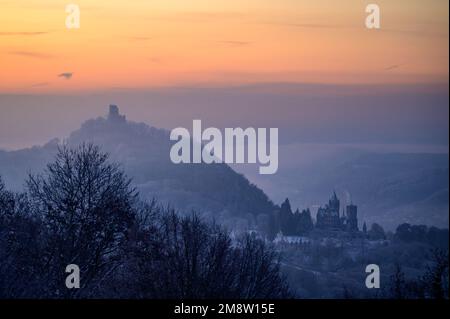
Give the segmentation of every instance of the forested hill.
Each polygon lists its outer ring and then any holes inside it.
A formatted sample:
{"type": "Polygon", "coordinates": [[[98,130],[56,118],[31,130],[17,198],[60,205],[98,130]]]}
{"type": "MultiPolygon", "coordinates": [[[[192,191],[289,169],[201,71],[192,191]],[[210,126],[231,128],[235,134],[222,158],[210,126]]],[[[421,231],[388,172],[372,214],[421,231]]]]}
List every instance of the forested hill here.
{"type": "MultiPolygon", "coordinates": [[[[136,186],[144,199],[156,198],[160,203],[169,204],[173,207],[185,211],[195,210],[210,214],[216,218],[225,220],[229,217],[240,218],[247,220],[254,220],[260,214],[270,214],[275,207],[263,191],[251,183],[242,175],[237,173],[226,164],[174,164],[170,161],[169,153],[172,142],[167,131],[149,126],[145,124],[126,121],[124,117],[118,114],[110,116],[106,118],[91,119],[82,124],[81,128],[71,133],[66,142],[70,145],[77,145],[83,142],[91,142],[102,147],[103,151],[110,153],[112,160],[121,164],[136,186]]],[[[0,173],[9,188],[20,189],[28,172],[39,172],[47,163],[51,161],[57,149],[57,141],[52,141],[45,145],[17,151],[0,151],[0,173]]]]}

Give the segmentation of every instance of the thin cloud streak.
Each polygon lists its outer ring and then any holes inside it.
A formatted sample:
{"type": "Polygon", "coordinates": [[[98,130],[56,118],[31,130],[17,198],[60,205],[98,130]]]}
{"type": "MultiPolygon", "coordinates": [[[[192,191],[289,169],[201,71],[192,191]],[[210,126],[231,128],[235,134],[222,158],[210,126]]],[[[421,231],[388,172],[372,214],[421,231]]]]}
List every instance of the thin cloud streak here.
{"type": "Polygon", "coordinates": [[[140,36],[127,36],[126,38],[130,39],[128,40],[139,41],[146,41],[154,39],[152,38],[154,37],[140,36]]]}
{"type": "Polygon", "coordinates": [[[49,59],[53,57],[53,56],[48,54],[36,52],[28,51],[10,51],[9,54],[26,57],[42,59],[49,59]]]}
{"type": "Polygon", "coordinates": [[[0,36],[34,36],[48,34],[51,32],[45,31],[41,31],[29,32],[23,31],[25,32],[0,32],[0,36]]]}
{"type": "Polygon", "coordinates": [[[47,86],[51,83],[48,82],[39,82],[41,83],[36,83],[29,86],[31,88],[35,88],[47,86]]]}
{"type": "Polygon", "coordinates": [[[394,69],[398,69],[401,65],[392,65],[387,67],[383,70],[387,71],[394,70],[394,69]]]}
{"type": "Polygon", "coordinates": [[[251,42],[245,41],[227,40],[229,41],[219,41],[220,43],[228,45],[234,47],[246,46],[251,44],[251,42]]]}
{"type": "Polygon", "coordinates": [[[73,74],[72,72],[64,72],[59,74],[56,76],[63,78],[67,80],[70,80],[72,78],[73,74]]]}

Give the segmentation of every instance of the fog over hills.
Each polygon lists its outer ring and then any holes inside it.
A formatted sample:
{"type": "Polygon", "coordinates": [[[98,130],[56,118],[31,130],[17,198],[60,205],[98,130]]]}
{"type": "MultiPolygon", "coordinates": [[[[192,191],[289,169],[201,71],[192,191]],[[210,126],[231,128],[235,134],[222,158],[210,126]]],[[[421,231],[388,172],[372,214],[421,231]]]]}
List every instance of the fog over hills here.
{"type": "MultiPolygon", "coordinates": [[[[71,133],[65,143],[75,146],[85,142],[101,145],[102,149],[110,154],[112,160],[121,164],[129,176],[133,178],[133,183],[138,189],[142,198],[149,200],[156,199],[159,203],[179,209],[185,212],[198,211],[232,227],[250,227],[255,220],[257,215],[273,213],[274,206],[263,191],[251,183],[242,175],[237,173],[226,164],[188,164],[178,165],[171,162],[169,155],[171,146],[174,142],[170,141],[168,131],[151,127],[145,124],[127,121],[124,116],[118,114],[110,113],[108,118],[91,119],[82,124],[81,128],[71,133]]],[[[54,140],[43,146],[8,152],[4,151],[0,152],[0,173],[9,187],[19,190],[28,172],[38,172],[42,170],[56,152],[58,145],[58,141],[54,140]]]]}
{"type": "Polygon", "coordinates": [[[448,164],[449,158],[447,153],[424,153],[381,151],[373,151],[347,146],[329,148],[323,147],[318,157],[317,146],[298,146],[296,151],[281,147],[280,152],[280,159],[288,157],[282,153],[289,153],[290,158],[303,158],[303,161],[298,160],[297,165],[280,162],[280,171],[272,177],[258,176],[250,168],[239,170],[263,188],[274,201],[279,202],[288,196],[293,205],[302,208],[310,207],[316,208],[327,201],[330,191],[334,189],[345,205],[351,202],[358,205],[360,227],[365,220],[368,224],[376,222],[391,230],[399,224],[404,223],[433,225],[439,227],[448,227],[449,218],[449,175],[448,164]],[[310,157],[310,162],[304,159],[310,157]]]}
{"type": "MultiPolygon", "coordinates": [[[[232,165],[233,169],[224,164],[173,164],[168,156],[172,143],[169,138],[169,132],[146,124],[128,121],[120,114],[111,114],[106,118],[101,117],[86,121],[79,129],[71,133],[66,142],[70,145],[77,145],[83,142],[91,142],[99,145],[111,155],[112,160],[121,163],[144,199],[156,198],[159,202],[187,212],[196,210],[213,217],[222,223],[233,227],[252,228],[261,217],[272,213],[276,207],[273,202],[280,203],[288,196],[294,207],[312,208],[313,217],[318,206],[324,204],[333,190],[337,192],[344,204],[352,200],[358,206],[359,222],[376,222],[391,230],[403,222],[448,227],[448,183],[448,153],[377,152],[355,147],[336,147],[326,151],[320,151],[302,146],[281,146],[280,151],[280,167],[277,174],[265,176],[257,175],[255,167],[232,165]],[[245,176],[258,186],[253,185],[245,176]]],[[[60,141],[53,140],[44,145],[15,151],[0,151],[0,173],[10,189],[20,190],[28,172],[39,172],[51,161],[60,141]]]]}

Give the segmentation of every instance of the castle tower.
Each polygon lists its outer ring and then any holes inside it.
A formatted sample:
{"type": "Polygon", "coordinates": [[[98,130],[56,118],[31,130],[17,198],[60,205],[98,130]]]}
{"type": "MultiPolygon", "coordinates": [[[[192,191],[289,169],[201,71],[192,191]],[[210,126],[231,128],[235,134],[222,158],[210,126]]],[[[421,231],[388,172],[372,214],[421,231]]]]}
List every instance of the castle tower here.
{"type": "Polygon", "coordinates": [[[115,123],[122,123],[126,122],[126,120],[125,115],[120,115],[118,106],[113,104],[111,104],[110,106],[109,104],[109,109],[108,120],[115,123]]]}
{"type": "Polygon", "coordinates": [[[340,203],[339,199],[338,199],[336,194],[334,191],[333,194],[330,200],[329,201],[328,205],[331,213],[338,216],[339,218],[340,203]]]}
{"type": "Polygon", "coordinates": [[[347,230],[350,231],[356,231],[360,230],[358,229],[357,210],[357,206],[352,204],[346,206],[346,219],[347,230]]]}
{"type": "Polygon", "coordinates": [[[317,221],[316,226],[317,228],[328,229],[332,229],[336,230],[342,228],[342,224],[340,216],[340,202],[335,192],[334,191],[332,196],[329,200],[327,206],[326,204],[324,208],[320,207],[316,217],[317,221]]]}

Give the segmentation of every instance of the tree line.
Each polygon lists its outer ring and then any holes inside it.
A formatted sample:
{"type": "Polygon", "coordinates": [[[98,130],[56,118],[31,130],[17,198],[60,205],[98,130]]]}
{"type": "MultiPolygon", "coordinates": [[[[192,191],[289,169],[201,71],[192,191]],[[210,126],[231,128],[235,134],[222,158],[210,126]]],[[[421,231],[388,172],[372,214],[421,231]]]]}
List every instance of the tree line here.
{"type": "Polygon", "coordinates": [[[0,298],[247,298],[286,298],[292,295],[285,279],[280,273],[279,255],[263,241],[250,234],[233,241],[228,232],[216,224],[204,221],[196,214],[179,215],[172,209],[160,206],[155,202],[141,202],[137,191],[119,165],[109,161],[108,155],[92,144],[83,144],[74,148],[61,146],[54,160],[41,174],[29,176],[25,182],[25,192],[15,193],[7,190],[0,177],[0,281],[0,298]],[[80,270],[80,289],[68,289],[65,285],[65,267],[70,264],[77,264],[80,270]]]}

